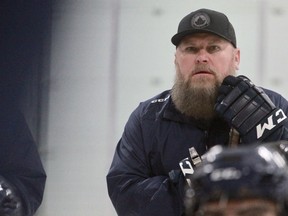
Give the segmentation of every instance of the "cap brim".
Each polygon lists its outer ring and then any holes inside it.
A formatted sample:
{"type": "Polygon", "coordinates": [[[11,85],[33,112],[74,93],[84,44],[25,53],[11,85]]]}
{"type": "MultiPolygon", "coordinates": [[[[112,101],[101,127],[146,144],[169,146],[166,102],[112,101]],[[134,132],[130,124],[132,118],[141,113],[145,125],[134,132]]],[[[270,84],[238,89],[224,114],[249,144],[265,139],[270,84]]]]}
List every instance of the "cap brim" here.
{"type": "Polygon", "coordinates": [[[171,39],[171,42],[176,46],[178,46],[184,37],[197,33],[208,33],[216,35],[223,38],[231,43],[232,43],[233,46],[236,47],[231,40],[228,39],[224,36],[214,32],[214,31],[203,29],[199,29],[195,30],[190,30],[184,31],[180,33],[175,34],[171,39]]]}

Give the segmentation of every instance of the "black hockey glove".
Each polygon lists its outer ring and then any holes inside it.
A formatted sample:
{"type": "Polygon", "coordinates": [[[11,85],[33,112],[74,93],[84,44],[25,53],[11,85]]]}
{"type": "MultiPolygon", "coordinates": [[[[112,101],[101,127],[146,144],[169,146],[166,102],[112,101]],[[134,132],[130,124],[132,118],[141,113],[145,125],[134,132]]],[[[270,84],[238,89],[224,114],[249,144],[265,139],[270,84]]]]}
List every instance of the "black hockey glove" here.
{"type": "Polygon", "coordinates": [[[224,79],[222,84],[219,89],[219,95],[215,107],[215,111],[229,123],[234,128],[238,131],[241,137],[242,143],[262,142],[262,141],[278,129],[288,119],[282,109],[276,107],[270,99],[261,88],[255,86],[247,77],[241,76],[236,77],[232,76],[229,76],[224,79]]]}
{"type": "Polygon", "coordinates": [[[1,176],[0,177],[0,216],[21,216],[23,215],[22,210],[22,206],[21,201],[19,197],[16,193],[15,188],[5,179],[1,176]]]}

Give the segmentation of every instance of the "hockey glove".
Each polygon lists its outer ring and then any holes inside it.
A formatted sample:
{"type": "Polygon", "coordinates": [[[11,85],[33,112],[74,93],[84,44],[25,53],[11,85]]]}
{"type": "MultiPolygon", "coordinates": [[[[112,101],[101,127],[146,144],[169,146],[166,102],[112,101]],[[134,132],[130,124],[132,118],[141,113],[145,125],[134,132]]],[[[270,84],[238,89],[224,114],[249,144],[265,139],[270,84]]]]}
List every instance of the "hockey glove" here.
{"type": "Polygon", "coordinates": [[[222,84],[219,89],[219,95],[215,107],[215,111],[229,123],[234,128],[239,132],[243,143],[261,142],[283,125],[287,118],[283,110],[276,107],[270,99],[261,88],[255,86],[247,77],[241,76],[236,77],[232,76],[229,76],[224,79],[222,84]]]}
{"type": "Polygon", "coordinates": [[[1,176],[0,177],[0,215],[3,216],[21,216],[23,215],[22,210],[22,206],[21,201],[19,197],[16,193],[16,191],[14,187],[5,179],[1,176]]]}

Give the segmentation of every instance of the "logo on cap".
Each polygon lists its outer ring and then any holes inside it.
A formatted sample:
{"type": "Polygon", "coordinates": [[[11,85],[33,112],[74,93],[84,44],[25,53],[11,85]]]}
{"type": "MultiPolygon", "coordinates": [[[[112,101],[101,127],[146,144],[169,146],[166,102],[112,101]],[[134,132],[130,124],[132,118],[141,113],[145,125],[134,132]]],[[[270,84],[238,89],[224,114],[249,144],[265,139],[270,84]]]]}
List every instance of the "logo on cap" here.
{"type": "Polygon", "coordinates": [[[200,29],[205,27],[209,25],[210,24],[210,20],[209,16],[205,13],[198,13],[196,14],[192,17],[191,22],[192,27],[197,28],[195,29],[200,29]]]}

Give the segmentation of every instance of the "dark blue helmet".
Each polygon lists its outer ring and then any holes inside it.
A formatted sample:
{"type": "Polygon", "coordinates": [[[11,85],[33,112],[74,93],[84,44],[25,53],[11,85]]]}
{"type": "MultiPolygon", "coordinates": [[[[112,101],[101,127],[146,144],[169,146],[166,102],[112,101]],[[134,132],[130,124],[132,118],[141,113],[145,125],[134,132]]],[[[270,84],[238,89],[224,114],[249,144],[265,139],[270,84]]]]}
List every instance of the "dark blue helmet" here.
{"type": "Polygon", "coordinates": [[[205,155],[201,164],[195,168],[195,173],[190,177],[191,185],[186,191],[185,205],[187,211],[186,216],[192,215],[196,212],[199,206],[209,201],[216,201],[222,199],[228,199],[263,198],[277,202],[283,207],[284,215],[288,215],[287,207],[288,201],[288,167],[287,163],[288,155],[288,142],[284,141],[278,142],[246,146],[234,148],[225,148],[221,146],[216,146],[210,149],[205,155]]]}

